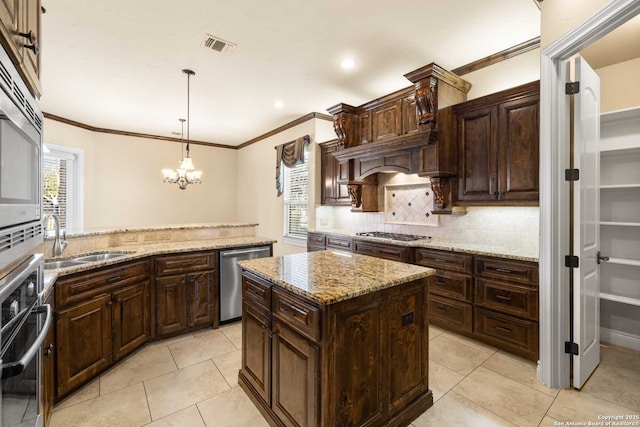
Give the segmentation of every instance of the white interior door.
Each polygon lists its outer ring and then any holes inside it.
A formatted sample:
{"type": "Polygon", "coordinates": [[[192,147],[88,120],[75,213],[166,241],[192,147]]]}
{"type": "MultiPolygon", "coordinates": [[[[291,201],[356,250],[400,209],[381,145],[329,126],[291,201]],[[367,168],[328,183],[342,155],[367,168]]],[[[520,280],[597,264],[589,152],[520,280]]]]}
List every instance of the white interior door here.
{"type": "Polygon", "coordinates": [[[579,81],[579,91],[574,100],[574,167],[580,170],[580,178],[574,185],[573,252],[579,256],[579,267],[574,269],[573,284],[573,340],[578,346],[578,354],[573,356],[573,387],[581,388],[599,363],[599,325],[600,321],[599,304],[599,267],[597,258],[600,244],[599,225],[600,220],[599,197],[600,166],[599,153],[600,119],[600,81],[598,76],[583,58],[577,57],[575,63],[576,81],[579,81]]]}

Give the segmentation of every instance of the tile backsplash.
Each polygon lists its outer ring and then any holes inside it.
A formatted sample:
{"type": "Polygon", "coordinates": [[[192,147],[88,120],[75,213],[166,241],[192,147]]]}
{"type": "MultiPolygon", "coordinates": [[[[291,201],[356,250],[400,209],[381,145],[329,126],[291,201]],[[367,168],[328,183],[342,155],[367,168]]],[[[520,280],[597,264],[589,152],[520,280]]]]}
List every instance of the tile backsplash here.
{"type": "Polygon", "coordinates": [[[317,206],[316,211],[316,231],[332,231],[339,230],[349,233],[354,233],[364,231],[382,231],[422,235],[460,242],[476,243],[480,242],[499,246],[520,247],[523,243],[538,246],[539,242],[539,207],[468,207],[466,215],[441,215],[439,227],[418,225],[396,224],[385,222],[385,212],[367,213],[352,213],[348,207],[317,206]]]}

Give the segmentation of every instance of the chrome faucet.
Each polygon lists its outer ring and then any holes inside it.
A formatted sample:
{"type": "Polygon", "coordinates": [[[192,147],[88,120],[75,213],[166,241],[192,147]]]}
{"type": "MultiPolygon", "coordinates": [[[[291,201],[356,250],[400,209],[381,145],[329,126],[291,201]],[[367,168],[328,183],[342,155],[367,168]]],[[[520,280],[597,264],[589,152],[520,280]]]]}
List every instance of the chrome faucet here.
{"type": "Polygon", "coordinates": [[[60,238],[60,223],[59,216],[54,213],[48,213],[44,218],[43,225],[46,227],[50,217],[53,217],[55,222],[55,236],[52,251],[52,257],[58,257],[62,256],[64,249],[67,247],[68,243],[66,239],[66,231],[63,231],[62,241],[60,238]]]}

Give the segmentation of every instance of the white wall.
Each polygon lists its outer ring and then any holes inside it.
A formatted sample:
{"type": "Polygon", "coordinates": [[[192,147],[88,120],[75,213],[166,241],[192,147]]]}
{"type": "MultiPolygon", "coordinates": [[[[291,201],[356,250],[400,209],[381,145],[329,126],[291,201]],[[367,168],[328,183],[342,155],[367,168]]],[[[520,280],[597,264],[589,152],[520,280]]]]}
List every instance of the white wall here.
{"type": "Polygon", "coordinates": [[[236,203],[237,186],[235,181],[238,150],[192,145],[191,152],[195,166],[203,171],[202,184],[189,186],[186,190],[180,190],[177,185],[164,184],[161,169],[176,167],[180,158],[180,146],[174,142],[93,132],[45,118],[44,129],[44,142],[79,148],[84,151],[84,219],[85,231],[119,227],[237,220],[236,203]]]}
{"type": "Polygon", "coordinates": [[[640,58],[634,59],[598,69],[596,71],[600,78],[601,84],[601,112],[606,112],[637,107],[640,105],[640,84],[636,83],[637,77],[640,73],[640,58]]]}
{"type": "Polygon", "coordinates": [[[274,255],[280,255],[307,251],[306,248],[282,243],[284,228],[284,212],[283,197],[277,197],[275,185],[276,145],[292,141],[305,135],[309,135],[311,139],[309,163],[310,190],[309,195],[310,204],[309,215],[309,225],[315,224],[315,201],[319,199],[319,149],[317,145],[319,136],[321,142],[330,137],[326,126],[332,127],[332,123],[324,120],[313,119],[241,149],[238,153],[237,184],[238,191],[237,208],[237,220],[258,223],[256,234],[261,236],[273,238],[278,241],[274,246],[274,255]]]}

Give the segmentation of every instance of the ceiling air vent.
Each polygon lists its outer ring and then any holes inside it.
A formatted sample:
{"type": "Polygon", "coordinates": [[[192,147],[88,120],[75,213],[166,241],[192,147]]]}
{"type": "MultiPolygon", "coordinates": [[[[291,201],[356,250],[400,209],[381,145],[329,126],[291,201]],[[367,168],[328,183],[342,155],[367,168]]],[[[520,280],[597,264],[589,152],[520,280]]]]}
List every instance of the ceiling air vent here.
{"type": "Polygon", "coordinates": [[[202,47],[216,51],[222,53],[230,53],[234,50],[237,45],[214,36],[207,34],[204,39],[202,43],[202,47]]]}

